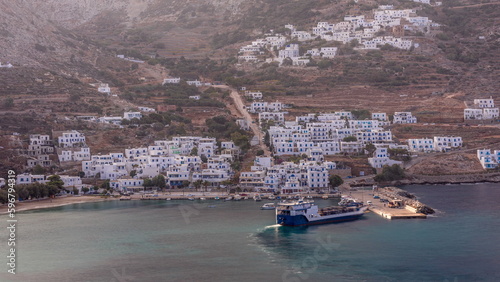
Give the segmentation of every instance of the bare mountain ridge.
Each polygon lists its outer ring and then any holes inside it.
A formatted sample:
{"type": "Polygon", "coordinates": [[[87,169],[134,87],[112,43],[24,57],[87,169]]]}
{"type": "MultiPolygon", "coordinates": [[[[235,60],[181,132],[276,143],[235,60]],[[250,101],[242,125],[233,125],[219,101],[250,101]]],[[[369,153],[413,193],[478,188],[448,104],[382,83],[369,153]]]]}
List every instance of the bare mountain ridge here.
{"type": "MultiPolygon", "coordinates": [[[[149,53],[156,52],[163,56],[189,56],[194,53],[204,56],[211,53],[211,36],[218,32],[238,32],[245,35],[231,43],[235,50],[242,40],[249,40],[268,28],[280,28],[285,23],[291,23],[307,30],[316,21],[337,21],[347,13],[355,14],[365,12],[371,7],[383,2],[397,4],[401,1],[368,1],[355,5],[348,1],[333,1],[323,0],[306,3],[302,1],[226,0],[201,1],[197,0],[101,0],[48,0],[16,1],[0,0],[0,62],[9,61],[16,65],[42,67],[70,74],[88,74],[94,71],[99,57],[114,55],[105,48],[132,49],[149,53]]],[[[469,8],[433,8],[418,4],[409,4],[423,8],[420,14],[447,25],[451,15],[443,13],[444,9],[455,11],[463,10],[469,18],[456,14],[474,30],[459,36],[450,34],[451,40],[424,38],[430,43],[422,45],[433,52],[424,55],[432,59],[436,66],[451,70],[458,74],[446,78],[452,83],[451,92],[460,89],[477,94],[494,92],[497,88],[498,60],[495,50],[498,45],[498,15],[495,8],[486,4],[469,8]],[[467,56],[480,59],[477,63],[462,63],[467,56]],[[484,35],[486,39],[478,40],[478,35],[484,35]]],[[[474,1],[460,1],[459,5],[474,4],[474,1]]],[[[222,56],[235,55],[235,51],[222,53],[222,56]]]]}

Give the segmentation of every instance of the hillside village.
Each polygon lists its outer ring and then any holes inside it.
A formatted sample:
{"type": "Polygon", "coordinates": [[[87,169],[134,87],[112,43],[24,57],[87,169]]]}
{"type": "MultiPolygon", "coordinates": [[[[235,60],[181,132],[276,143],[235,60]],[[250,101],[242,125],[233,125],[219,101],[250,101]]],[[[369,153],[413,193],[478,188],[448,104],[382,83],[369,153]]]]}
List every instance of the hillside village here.
{"type": "Polygon", "coordinates": [[[338,42],[345,44],[356,41],[356,49],[377,50],[386,45],[405,50],[413,48],[418,48],[418,44],[404,38],[405,31],[425,33],[441,26],[426,17],[417,16],[416,9],[395,10],[393,5],[380,5],[369,18],[364,15],[346,15],[343,22],[336,23],[318,22],[316,27],[312,27],[312,32],[297,30],[293,24],[284,25],[290,32],[289,36],[274,33],[266,34],[265,38],[254,40],[252,44],[241,47],[237,58],[241,61],[254,62],[262,61],[259,55],[265,55],[264,48],[273,54],[278,50],[278,55],[264,61],[269,62],[277,61],[281,65],[286,59],[291,60],[293,65],[305,65],[309,63],[311,58],[333,59],[338,51],[338,47],[324,47],[307,50],[305,54],[300,54],[300,44],[319,39],[329,42],[338,42]],[[378,34],[385,33],[385,29],[391,29],[394,36],[378,36],[378,34]],[[291,41],[298,41],[299,43],[285,44],[291,41]]]}
{"type": "MultiPolygon", "coordinates": [[[[328,159],[332,156],[369,154],[367,160],[374,171],[381,172],[385,166],[403,165],[403,161],[392,159],[391,155],[396,154],[407,158],[416,153],[447,152],[459,149],[464,145],[460,136],[436,136],[432,138],[408,139],[404,143],[396,142],[390,129],[390,124],[416,124],[418,119],[409,112],[395,112],[392,116],[385,113],[371,113],[371,119],[359,119],[351,112],[313,113],[295,117],[294,121],[285,121],[286,112],[282,112],[283,106],[280,102],[270,103],[252,102],[248,108],[250,113],[257,115],[259,124],[266,133],[264,140],[271,150],[272,156],[257,156],[249,170],[236,171],[234,164],[239,158],[241,151],[234,143],[206,137],[183,136],[175,137],[170,140],[156,140],[151,146],[127,149],[123,152],[114,152],[107,154],[92,154],[83,134],[75,130],[58,133],[55,144],[49,135],[30,135],[28,150],[20,153],[30,156],[25,167],[29,170],[36,167],[49,168],[57,162],[63,166],[79,167],[79,176],[60,175],[67,189],[74,188],[76,193],[86,192],[96,185],[84,184],[83,179],[98,179],[105,182],[107,187],[123,192],[136,192],[152,186],[153,180],[159,177],[165,183],[160,187],[175,188],[182,187],[199,188],[203,185],[211,189],[235,185],[246,191],[267,192],[288,194],[293,193],[318,192],[331,187],[329,179],[332,175],[351,176],[350,168],[328,159]],[[282,157],[295,158],[294,161],[283,161],[282,157]],[[53,154],[57,154],[57,161],[52,161],[53,154]]],[[[477,157],[484,169],[495,169],[500,161],[500,150],[477,150],[477,157]]],[[[18,174],[18,184],[45,183],[50,175],[28,174],[18,174]]],[[[476,99],[474,105],[488,109],[494,106],[494,99],[476,99]]],[[[242,96],[249,95],[261,98],[263,93],[245,90],[242,96]]],[[[124,119],[142,117],[139,113],[124,113],[124,119]]]]}
{"type": "MultiPolygon", "coordinates": [[[[35,131],[22,135],[15,133],[8,136],[14,151],[25,161],[23,172],[18,174],[18,184],[42,183],[47,182],[51,174],[59,174],[67,189],[76,188],[75,193],[83,193],[91,188],[111,188],[123,192],[149,189],[163,181],[159,187],[198,189],[202,186],[213,189],[230,186],[250,191],[282,193],[300,193],[331,188],[329,178],[336,174],[344,178],[380,174],[385,167],[394,166],[409,167],[413,165],[409,160],[429,156],[446,156],[458,152],[470,155],[472,149],[475,160],[486,171],[499,169],[500,151],[496,146],[467,146],[475,142],[470,131],[468,136],[458,136],[461,130],[439,132],[441,128],[460,127],[498,126],[499,112],[493,95],[482,93],[483,98],[467,100],[464,94],[443,95],[443,100],[458,97],[464,101],[463,124],[440,124],[432,134],[419,134],[415,131],[433,128],[435,123],[416,122],[430,111],[415,111],[414,104],[403,105],[390,111],[368,110],[340,110],[320,112],[304,107],[299,109],[288,101],[282,102],[266,92],[274,87],[252,89],[256,84],[245,85],[241,80],[233,84],[206,76],[171,72],[163,64],[165,72],[157,72],[164,82],[152,80],[147,83],[145,78],[134,78],[134,86],[117,87],[112,79],[91,79],[90,86],[98,92],[99,97],[112,98],[115,108],[111,111],[85,115],[61,112],[57,121],[50,125],[59,128],[50,134],[39,134],[35,131]],[[254,146],[250,152],[243,150],[227,138],[218,139],[207,136],[206,124],[192,126],[198,131],[179,134],[175,132],[162,139],[151,136],[139,147],[129,145],[127,149],[99,154],[101,150],[87,144],[85,129],[135,129],[151,114],[183,110],[166,94],[164,99],[157,93],[148,93],[138,100],[141,87],[168,92],[168,87],[189,85],[201,91],[182,98],[193,102],[212,98],[212,92],[200,92],[215,87],[240,88],[239,97],[245,101],[245,110],[253,119],[242,118],[236,106],[220,99],[210,106],[222,108],[226,117],[238,117],[235,123],[249,133],[253,123],[257,124],[265,137],[260,141],[256,134],[250,144],[254,146]],[[346,160],[363,167],[352,171],[346,160]],[[263,142],[270,154],[259,152],[263,142]],[[85,130],[74,129],[75,122],[85,130]]],[[[337,57],[342,44],[348,44],[357,50],[383,50],[390,48],[407,51],[419,48],[419,44],[405,35],[425,34],[440,28],[440,24],[418,14],[418,9],[395,9],[393,5],[381,5],[368,14],[344,15],[343,21],[334,23],[322,21],[308,31],[299,30],[293,23],[285,25],[286,32],[278,33],[272,32],[241,48],[237,58],[239,62],[277,62],[281,65],[305,66],[315,59],[331,60],[337,57]],[[316,41],[322,43],[307,49],[316,41]]],[[[140,69],[151,71],[148,65],[155,66],[153,62],[128,57],[114,54],[118,60],[138,64],[140,69]]],[[[0,63],[0,67],[7,72],[16,71],[18,65],[0,63]]],[[[20,107],[37,105],[38,97],[31,103],[24,101],[10,104],[20,107]]],[[[436,6],[441,3],[420,0],[415,2],[436,6]]],[[[48,85],[46,80],[35,78],[35,84],[48,85]]],[[[160,130],[168,129],[171,124],[156,124],[160,130]]],[[[402,100],[410,95],[397,92],[397,96],[402,100]]],[[[231,78],[239,78],[238,70],[233,70],[231,78]]],[[[201,109],[197,117],[202,119],[206,109],[201,109]]],[[[189,104],[183,109],[191,109],[200,106],[189,104]]],[[[148,123],[142,128],[153,127],[154,123],[148,123]]],[[[438,96],[443,93],[432,92],[431,96],[438,96]]],[[[431,61],[419,58],[424,63],[431,61]]],[[[237,63],[228,59],[228,64],[237,63]]],[[[52,76],[48,71],[43,76],[52,76]]],[[[306,94],[308,100],[313,94],[306,94]]]]}

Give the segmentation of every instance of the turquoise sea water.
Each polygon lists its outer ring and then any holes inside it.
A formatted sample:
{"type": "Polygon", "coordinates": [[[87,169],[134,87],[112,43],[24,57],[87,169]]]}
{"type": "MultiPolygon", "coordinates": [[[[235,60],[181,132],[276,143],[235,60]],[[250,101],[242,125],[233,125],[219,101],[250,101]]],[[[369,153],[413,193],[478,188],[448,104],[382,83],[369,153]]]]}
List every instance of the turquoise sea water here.
{"type": "MultiPolygon", "coordinates": [[[[9,275],[5,264],[0,273],[0,281],[289,281],[293,282],[304,281],[500,281],[500,188],[498,184],[410,186],[404,188],[419,196],[421,201],[440,211],[435,217],[423,220],[386,220],[371,212],[358,221],[301,228],[279,227],[274,225],[274,211],[262,211],[258,209],[264,202],[245,201],[237,202],[208,201],[204,202],[172,201],[116,201],[80,204],[18,214],[17,245],[17,275],[9,275]]],[[[320,206],[335,204],[335,200],[316,200],[320,206]]],[[[7,256],[7,242],[4,238],[0,251],[7,256]]],[[[6,228],[2,228],[0,235],[7,239],[6,228]]]]}

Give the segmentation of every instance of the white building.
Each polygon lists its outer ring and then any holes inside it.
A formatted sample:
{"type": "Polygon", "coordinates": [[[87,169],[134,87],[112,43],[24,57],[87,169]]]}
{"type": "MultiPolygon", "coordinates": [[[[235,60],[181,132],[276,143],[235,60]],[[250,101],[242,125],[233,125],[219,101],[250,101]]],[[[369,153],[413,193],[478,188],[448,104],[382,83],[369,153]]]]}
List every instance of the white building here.
{"type": "Polygon", "coordinates": [[[110,94],[108,93],[111,93],[111,90],[108,84],[101,83],[98,88],[98,92],[110,94]]]}
{"type": "Polygon", "coordinates": [[[336,47],[322,47],[320,51],[320,55],[321,54],[323,58],[327,58],[332,59],[336,56],[338,48],[336,47]]]}
{"type": "Polygon", "coordinates": [[[143,112],[152,113],[156,112],[157,111],[153,108],[145,107],[138,107],[139,111],[143,112]]]}
{"type": "Polygon", "coordinates": [[[284,122],[284,113],[282,112],[261,112],[263,113],[259,113],[259,124],[260,124],[265,120],[272,120],[277,124],[283,124],[284,122]]]}
{"type": "Polygon", "coordinates": [[[82,180],[79,176],[73,176],[63,175],[59,175],[64,184],[63,186],[71,191],[72,189],[70,188],[77,188],[80,193],[82,188],[83,187],[82,180]]]}
{"type": "Polygon", "coordinates": [[[63,131],[62,136],[58,137],[58,141],[59,147],[65,148],[68,147],[73,147],[77,145],[84,145],[86,141],[85,136],[81,133],[75,130],[71,130],[73,131],[64,132],[63,131]]]}
{"type": "Polygon", "coordinates": [[[141,119],[142,117],[142,113],[140,112],[124,112],[123,119],[130,120],[134,118],[141,119]]]}
{"type": "Polygon", "coordinates": [[[203,83],[201,81],[195,80],[193,81],[186,81],[187,84],[193,86],[199,87],[203,86],[203,83]]]}
{"type": "Polygon", "coordinates": [[[500,150],[495,150],[493,154],[492,154],[490,149],[483,149],[481,150],[477,150],[477,156],[481,164],[484,169],[493,169],[497,168],[500,161],[500,150]]]}
{"type": "Polygon", "coordinates": [[[279,53],[278,58],[283,58],[281,59],[290,58],[296,58],[300,56],[299,53],[299,45],[297,44],[290,44],[286,46],[284,50],[280,50],[279,53]]]}
{"type": "Polygon", "coordinates": [[[82,147],[80,148],[59,148],[57,151],[59,162],[82,161],[90,160],[91,158],[90,148],[86,147],[82,147]]]}
{"type": "Polygon", "coordinates": [[[495,107],[494,101],[491,97],[488,99],[474,99],[474,105],[472,108],[468,108],[464,109],[464,120],[482,120],[495,119],[499,118],[499,108],[495,107]]]}
{"type": "Polygon", "coordinates": [[[121,123],[123,119],[122,117],[99,117],[98,120],[98,122],[103,123],[117,125],[121,125],[121,123]]]}
{"type": "Polygon", "coordinates": [[[38,183],[44,184],[48,182],[46,179],[45,175],[40,175],[24,174],[20,174],[16,176],[16,184],[19,185],[27,184],[38,183]]]}
{"type": "Polygon", "coordinates": [[[387,114],[385,113],[372,113],[372,119],[374,120],[383,121],[387,121],[387,114]]]}
{"type": "Polygon", "coordinates": [[[466,108],[465,110],[464,108],[464,119],[467,120],[482,120],[483,118],[483,109],[466,108]]]}
{"type": "Polygon", "coordinates": [[[408,139],[408,142],[409,150],[413,152],[430,152],[435,150],[434,144],[434,140],[432,139],[426,138],[422,138],[420,139],[408,139]]]}
{"type": "Polygon", "coordinates": [[[177,78],[165,78],[163,82],[163,85],[168,84],[176,84],[180,83],[180,77],[175,77],[177,78]]]}
{"type": "Polygon", "coordinates": [[[396,124],[406,124],[417,123],[417,118],[413,116],[411,112],[395,112],[393,118],[393,123],[396,124]]]}
{"type": "Polygon", "coordinates": [[[258,91],[245,91],[245,96],[248,97],[249,97],[254,100],[258,100],[263,98],[263,96],[262,92],[258,91]]]}
{"type": "Polygon", "coordinates": [[[377,168],[381,168],[386,165],[390,166],[394,164],[398,164],[398,165],[402,164],[402,162],[393,160],[390,159],[388,153],[388,148],[386,147],[377,147],[376,150],[371,158],[368,158],[368,161],[372,167],[377,168]]]}
{"type": "Polygon", "coordinates": [[[435,137],[434,138],[434,147],[436,151],[441,151],[441,152],[450,150],[453,148],[457,148],[462,147],[463,143],[461,137],[441,137],[437,136],[435,137]]]}

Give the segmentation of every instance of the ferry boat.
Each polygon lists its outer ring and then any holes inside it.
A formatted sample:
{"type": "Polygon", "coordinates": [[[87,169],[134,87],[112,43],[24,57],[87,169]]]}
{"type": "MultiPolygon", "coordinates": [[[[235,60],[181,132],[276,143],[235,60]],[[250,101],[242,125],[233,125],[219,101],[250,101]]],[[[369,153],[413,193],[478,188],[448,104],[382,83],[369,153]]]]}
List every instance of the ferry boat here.
{"type": "Polygon", "coordinates": [[[313,225],[346,221],[355,220],[359,218],[364,214],[368,207],[364,206],[361,204],[354,206],[334,206],[320,209],[311,201],[299,200],[295,201],[280,202],[276,208],[276,223],[285,226],[298,226],[313,225]]]}

